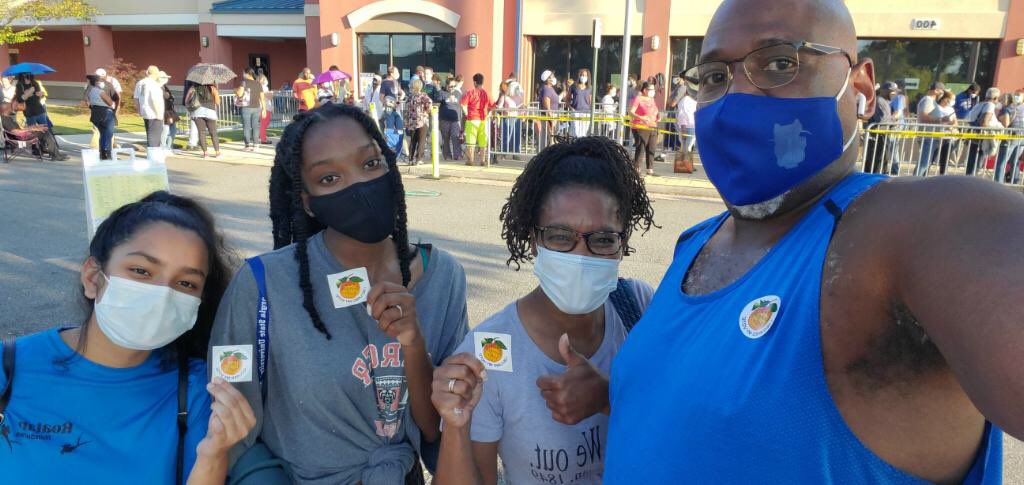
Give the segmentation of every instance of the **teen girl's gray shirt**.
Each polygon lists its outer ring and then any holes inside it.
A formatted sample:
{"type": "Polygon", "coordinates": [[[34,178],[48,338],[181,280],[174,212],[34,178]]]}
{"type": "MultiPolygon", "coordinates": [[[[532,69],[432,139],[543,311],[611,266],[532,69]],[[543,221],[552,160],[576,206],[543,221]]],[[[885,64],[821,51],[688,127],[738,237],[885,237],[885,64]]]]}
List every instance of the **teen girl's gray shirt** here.
{"type": "MultiPolygon", "coordinates": [[[[257,421],[255,429],[231,451],[231,464],[260,438],[274,455],[287,462],[295,484],[401,484],[414,463],[416,453],[420,453],[421,435],[409,410],[403,353],[397,341],[381,332],[362,304],[335,310],[327,277],[345,270],[326,248],[321,232],[307,242],[314,304],[331,336],[330,340],[315,328],[304,307],[294,244],[260,257],[265,267],[269,316],[269,356],[265,373],[266,401],[262,397],[255,364],[251,382],[234,384],[253,407],[257,421]]],[[[435,367],[452,354],[468,331],[465,272],[460,264],[446,252],[433,248],[429,253],[428,266],[411,291],[416,298],[416,309],[427,350],[435,367]]],[[[222,300],[212,332],[210,345],[252,345],[255,353],[258,289],[251,269],[245,264],[235,276],[222,300]]]]}

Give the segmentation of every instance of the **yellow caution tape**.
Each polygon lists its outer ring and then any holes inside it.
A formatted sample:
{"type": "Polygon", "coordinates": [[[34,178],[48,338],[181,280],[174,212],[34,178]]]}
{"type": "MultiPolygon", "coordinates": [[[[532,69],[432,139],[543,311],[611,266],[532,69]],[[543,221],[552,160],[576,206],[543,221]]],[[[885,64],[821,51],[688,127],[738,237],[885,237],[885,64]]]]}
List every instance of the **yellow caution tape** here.
{"type": "Polygon", "coordinates": [[[1024,135],[1012,135],[994,134],[972,133],[930,132],[903,130],[897,131],[873,129],[864,130],[865,133],[893,136],[955,139],[974,140],[990,140],[994,141],[1015,140],[1024,140],[1024,135]]]}
{"type": "MultiPolygon", "coordinates": [[[[491,115],[495,120],[510,119],[517,119],[543,121],[572,122],[589,122],[591,119],[589,115],[576,117],[533,115],[491,115]]],[[[648,131],[655,131],[661,134],[676,135],[682,137],[689,137],[692,135],[667,130],[657,129],[646,127],[634,126],[628,123],[628,118],[612,117],[603,117],[595,116],[592,120],[596,123],[601,122],[623,124],[629,124],[630,128],[648,131]]],[[[664,122],[675,122],[675,119],[665,119],[664,122]]]]}

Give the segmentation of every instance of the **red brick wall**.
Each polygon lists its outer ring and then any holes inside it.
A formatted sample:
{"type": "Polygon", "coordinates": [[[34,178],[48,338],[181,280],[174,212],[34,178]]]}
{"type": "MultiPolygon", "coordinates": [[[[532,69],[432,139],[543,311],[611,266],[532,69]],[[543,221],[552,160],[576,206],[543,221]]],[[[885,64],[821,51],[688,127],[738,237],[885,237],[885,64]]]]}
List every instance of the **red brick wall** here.
{"type": "MultiPolygon", "coordinates": [[[[279,89],[283,83],[293,81],[305,66],[306,58],[306,39],[287,39],[280,41],[274,41],[232,38],[232,61],[229,67],[240,76],[245,67],[248,67],[250,54],[267,55],[271,75],[272,89],[279,89]]],[[[314,71],[314,75],[320,73],[314,71]]]]}
{"type": "Polygon", "coordinates": [[[169,84],[176,85],[181,85],[188,69],[199,62],[199,35],[197,31],[113,31],[115,56],[135,65],[140,71],[151,65],[155,65],[172,76],[169,84]]]}
{"type": "Polygon", "coordinates": [[[43,39],[11,47],[19,50],[18,62],[36,62],[45,64],[56,69],[56,73],[49,74],[39,77],[44,81],[74,81],[84,83],[87,72],[84,60],[82,33],[78,30],[70,31],[47,31],[40,34],[43,39]]]}

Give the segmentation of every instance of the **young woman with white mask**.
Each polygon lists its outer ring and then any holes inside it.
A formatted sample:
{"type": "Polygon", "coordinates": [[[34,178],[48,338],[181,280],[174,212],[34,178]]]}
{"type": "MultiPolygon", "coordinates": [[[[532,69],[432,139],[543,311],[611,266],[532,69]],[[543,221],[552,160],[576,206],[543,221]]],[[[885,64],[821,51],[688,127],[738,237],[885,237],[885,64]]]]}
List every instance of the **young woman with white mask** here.
{"type": "Polygon", "coordinates": [[[511,255],[508,264],[532,261],[540,285],[475,328],[453,355],[434,374],[432,399],[444,421],[440,459],[435,480],[445,484],[496,484],[498,455],[503,460],[506,483],[602,483],[604,442],[609,412],[607,377],[614,356],[653,295],[652,287],[641,281],[618,279],[620,259],[632,252],[628,242],[635,228],[645,231],[653,225],[653,212],[643,182],[624,148],[606,137],[586,137],[548,147],[531,160],[516,182],[501,215],[504,236],[511,255]]]}
{"type": "Polygon", "coordinates": [[[230,275],[225,248],[209,213],[194,201],[158,191],[140,201],[117,209],[98,227],[81,270],[81,291],[88,304],[88,318],[80,327],[51,329],[4,343],[5,370],[0,378],[2,417],[0,421],[0,462],[5,483],[67,483],[224,484],[227,471],[229,447],[243,438],[256,422],[250,407],[233,386],[218,379],[208,384],[205,359],[212,320],[230,275]]]}

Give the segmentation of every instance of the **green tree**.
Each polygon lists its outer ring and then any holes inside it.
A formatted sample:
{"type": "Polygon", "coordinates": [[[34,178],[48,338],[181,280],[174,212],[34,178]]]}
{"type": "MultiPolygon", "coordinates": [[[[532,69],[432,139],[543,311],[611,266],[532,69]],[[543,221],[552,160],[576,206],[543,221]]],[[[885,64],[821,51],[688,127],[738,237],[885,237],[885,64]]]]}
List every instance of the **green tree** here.
{"type": "Polygon", "coordinates": [[[43,29],[42,24],[46,22],[64,19],[75,19],[85,22],[91,21],[99,12],[95,8],[81,0],[0,0],[0,45],[13,45],[38,40],[43,29]]]}

